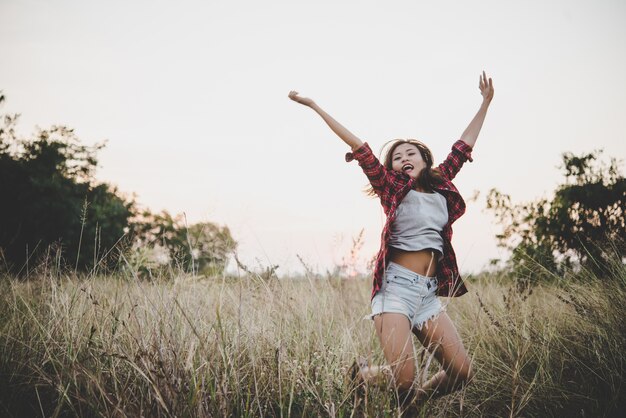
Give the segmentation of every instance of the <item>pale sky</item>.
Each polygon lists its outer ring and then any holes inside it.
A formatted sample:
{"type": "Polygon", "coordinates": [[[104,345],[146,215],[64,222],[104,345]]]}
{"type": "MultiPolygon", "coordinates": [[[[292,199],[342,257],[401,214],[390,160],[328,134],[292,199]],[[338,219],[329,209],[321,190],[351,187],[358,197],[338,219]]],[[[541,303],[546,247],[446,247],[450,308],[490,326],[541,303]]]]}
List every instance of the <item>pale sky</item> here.
{"type": "Polygon", "coordinates": [[[0,113],[21,113],[20,132],[30,134],[36,126],[69,125],[87,145],[107,139],[108,147],[101,152],[97,179],[117,185],[124,193],[135,193],[140,204],[155,211],[185,212],[190,222],[209,221],[228,226],[239,243],[239,257],[251,266],[277,264],[281,275],[302,270],[296,254],[322,272],[348,254],[351,238],[366,230],[362,258],[370,258],[378,249],[383,217],[379,203],[362,193],[367,181],[357,164],[343,162],[347,148],[314,112],[287,99],[290,89],[310,97],[378,152],[387,139],[416,138],[427,143],[440,163],[480,106],[478,76],[483,69],[494,79],[495,96],[473,154],[474,162],[466,165],[454,182],[467,200],[467,213],[455,223],[453,241],[462,273],[477,272],[491,259],[506,255],[494,245],[497,228],[491,215],[484,212],[486,192],[494,186],[518,202],[550,195],[562,177],[557,167],[564,151],[580,153],[602,148],[607,156],[626,158],[626,4],[623,0],[553,1],[276,1],[56,1],[0,0],[0,87],[7,99],[0,113]],[[481,192],[477,200],[468,201],[475,191],[481,192]]]}

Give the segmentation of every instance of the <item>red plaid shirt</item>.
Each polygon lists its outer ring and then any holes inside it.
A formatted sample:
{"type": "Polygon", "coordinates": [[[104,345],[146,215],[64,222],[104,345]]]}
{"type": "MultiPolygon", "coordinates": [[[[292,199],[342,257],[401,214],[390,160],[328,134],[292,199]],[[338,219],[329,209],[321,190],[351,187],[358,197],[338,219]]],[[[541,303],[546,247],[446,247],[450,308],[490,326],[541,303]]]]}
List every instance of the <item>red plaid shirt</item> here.
{"type": "MultiPolygon", "coordinates": [[[[454,144],[451,151],[445,160],[438,167],[444,180],[442,184],[435,185],[434,189],[446,198],[448,213],[448,221],[442,230],[443,246],[443,256],[439,260],[436,274],[439,282],[437,292],[437,296],[460,296],[468,292],[459,274],[455,253],[451,245],[452,233],[452,223],[464,214],[466,206],[464,201],[457,189],[451,181],[456,175],[466,160],[472,161],[471,154],[471,147],[461,140],[457,140],[454,144]]],[[[387,218],[381,236],[381,246],[375,261],[372,298],[381,287],[382,280],[387,262],[388,244],[391,234],[391,225],[395,220],[400,202],[415,185],[416,180],[411,178],[405,173],[388,170],[380,163],[366,142],[361,147],[354,151],[346,154],[346,162],[356,159],[368,178],[374,190],[379,197],[385,214],[387,218]]]]}

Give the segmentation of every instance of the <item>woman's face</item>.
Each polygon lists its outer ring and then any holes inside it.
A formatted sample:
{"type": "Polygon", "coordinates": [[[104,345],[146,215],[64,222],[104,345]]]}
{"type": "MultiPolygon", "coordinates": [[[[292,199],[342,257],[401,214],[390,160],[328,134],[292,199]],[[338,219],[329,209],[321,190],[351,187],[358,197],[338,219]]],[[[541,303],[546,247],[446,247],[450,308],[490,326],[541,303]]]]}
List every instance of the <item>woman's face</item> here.
{"type": "Polygon", "coordinates": [[[399,172],[403,172],[407,174],[412,178],[417,178],[422,169],[426,167],[426,164],[423,159],[421,154],[415,145],[408,143],[404,143],[395,148],[392,153],[392,170],[399,172]]]}

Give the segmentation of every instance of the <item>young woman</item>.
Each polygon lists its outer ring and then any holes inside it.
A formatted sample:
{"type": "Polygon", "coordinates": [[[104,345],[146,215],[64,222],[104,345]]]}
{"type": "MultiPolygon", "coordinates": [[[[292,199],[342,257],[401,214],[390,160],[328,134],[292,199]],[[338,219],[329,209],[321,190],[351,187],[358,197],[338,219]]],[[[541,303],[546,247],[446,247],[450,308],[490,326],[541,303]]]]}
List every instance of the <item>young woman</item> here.
{"type": "Polygon", "coordinates": [[[467,292],[459,273],[454,251],[451,245],[452,223],[465,212],[465,203],[452,181],[465,161],[469,160],[494,93],[492,80],[483,72],[479,79],[479,88],[483,99],[479,110],[443,162],[434,168],[431,151],[422,143],[415,140],[394,140],[381,164],[369,147],[324,111],[311,99],[299,96],[294,90],[289,93],[289,98],[314,110],[353,151],[346,155],[346,161],[357,160],[371,184],[370,192],[379,197],[387,218],[383,231],[381,246],[375,263],[371,307],[375,326],[388,366],[380,367],[361,367],[360,374],[363,380],[369,381],[386,372],[404,399],[422,399],[449,393],[469,382],[473,375],[471,362],[456,329],[437,296],[459,296],[467,292]],[[412,334],[434,355],[443,368],[420,388],[414,388],[415,364],[412,334]]]}

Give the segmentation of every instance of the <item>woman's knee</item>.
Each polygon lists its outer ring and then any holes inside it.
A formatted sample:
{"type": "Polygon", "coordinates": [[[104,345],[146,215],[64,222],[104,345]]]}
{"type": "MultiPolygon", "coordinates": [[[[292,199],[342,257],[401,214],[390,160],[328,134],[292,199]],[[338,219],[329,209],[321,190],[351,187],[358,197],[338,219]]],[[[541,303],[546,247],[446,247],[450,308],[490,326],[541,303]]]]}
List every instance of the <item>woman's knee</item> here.
{"type": "Polygon", "coordinates": [[[415,375],[415,368],[414,364],[410,361],[406,361],[402,367],[395,370],[395,374],[394,379],[395,386],[398,391],[407,391],[411,389],[414,381],[415,375]]]}
{"type": "Polygon", "coordinates": [[[468,368],[468,371],[466,376],[465,381],[466,384],[471,382],[474,378],[475,374],[472,362],[470,362],[470,364],[468,368]]]}
{"type": "Polygon", "coordinates": [[[458,387],[467,385],[473,380],[474,376],[474,372],[471,360],[467,361],[460,366],[462,367],[450,369],[446,371],[450,380],[452,381],[453,385],[458,387]]]}

